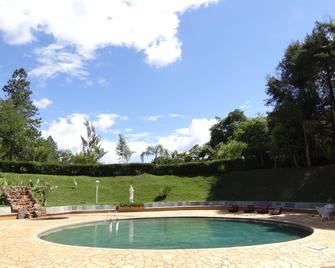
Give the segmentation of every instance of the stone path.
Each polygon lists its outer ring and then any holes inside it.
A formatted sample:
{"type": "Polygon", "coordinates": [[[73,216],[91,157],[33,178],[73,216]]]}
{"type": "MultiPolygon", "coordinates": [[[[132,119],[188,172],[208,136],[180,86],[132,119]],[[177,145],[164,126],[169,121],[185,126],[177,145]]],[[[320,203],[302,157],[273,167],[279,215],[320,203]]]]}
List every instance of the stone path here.
{"type": "Polygon", "coordinates": [[[181,250],[135,250],[91,248],[61,245],[45,241],[38,238],[38,234],[52,228],[72,224],[106,219],[106,214],[71,215],[69,219],[49,220],[8,220],[0,221],[0,267],[63,267],[88,267],[176,267],[264,267],[269,268],[302,267],[335,267],[335,222],[320,222],[320,218],[308,215],[294,214],[287,214],[276,216],[249,214],[226,214],[220,211],[167,211],[163,212],[120,213],[118,219],[146,217],[179,216],[206,216],[225,217],[256,218],[286,221],[308,225],[314,228],[314,233],[306,238],[280,243],[263,245],[228,248],[181,250]]]}

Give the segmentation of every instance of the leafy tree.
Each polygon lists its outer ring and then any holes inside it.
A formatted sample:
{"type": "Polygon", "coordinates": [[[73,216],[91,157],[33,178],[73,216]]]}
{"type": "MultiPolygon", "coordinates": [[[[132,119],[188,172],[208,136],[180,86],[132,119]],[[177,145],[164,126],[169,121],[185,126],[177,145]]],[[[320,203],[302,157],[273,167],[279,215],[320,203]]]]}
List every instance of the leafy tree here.
{"type": "Polygon", "coordinates": [[[209,145],[213,148],[215,148],[220,142],[227,143],[232,138],[234,133],[237,128],[239,128],[242,123],[247,120],[246,116],[244,115],[243,111],[237,109],[231,112],[230,112],[226,118],[222,119],[218,117],[216,118],[218,122],[214,125],[212,126],[210,130],[211,136],[209,143],[209,145]]]}
{"type": "Polygon", "coordinates": [[[116,153],[119,157],[120,162],[123,163],[128,163],[129,160],[134,152],[130,150],[129,146],[127,144],[125,137],[121,134],[119,134],[119,139],[118,143],[116,147],[116,153]]]}
{"type": "Polygon", "coordinates": [[[148,146],[146,150],[147,151],[142,152],[141,157],[143,163],[144,159],[144,156],[147,156],[152,155],[153,157],[153,162],[155,163],[159,157],[168,157],[169,155],[169,154],[168,150],[164,148],[161,144],[157,144],[157,145],[148,146]]]}
{"type": "Polygon", "coordinates": [[[233,140],[232,140],[227,143],[222,142],[217,145],[215,149],[215,153],[214,155],[215,159],[226,160],[230,160],[239,159],[243,158],[243,153],[247,146],[245,143],[233,140]]]}
{"type": "Polygon", "coordinates": [[[54,163],[57,162],[58,154],[58,150],[56,142],[55,142],[51,136],[50,136],[46,139],[40,137],[35,140],[33,145],[29,149],[28,157],[27,158],[33,161],[44,162],[54,163]]]}
{"type": "Polygon", "coordinates": [[[264,158],[268,151],[270,146],[269,131],[266,117],[261,116],[248,120],[244,121],[239,129],[237,129],[234,135],[237,139],[237,140],[247,144],[247,152],[252,155],[255,155],[259,160],[262,167],[264,167],[264,158]]]}
{"type": "Polygon", "coordinates": [[[38,108],[32,103],[31,96],[32,92],[30,89],[30,83],[27,79],[27,73],[23,68],[19,68],[14,71],[11,78],[3,88],[3,92],[4,91],[8,100],[11,100],[15,108],[17,108],[25,117],[27,119],[29,131],[31,132],[30,135],[38,136],[39,134],[38,128],[40,127],[41,122],[41,118],[37,117],[38,113],[38,108]]]}
{"type": "Polygon", "coordinates": [[[284,57],[277,68],[280,76],[279,78],[269,77],[267,85],[267,93],[272,97],[268,100],[268,104],[274,105],[274,113],[278,110],[285,110],[289,109],[294,110],[294,116],[296,119],[296,124],[301,126],[303,131],[306,163],[309,167],[311,164],[312,154],[311,150],[313,134],[313,126],[318,120],[318,105],[320,102],[319,92],[315,80],[316,73],[312,64],[313,62],[309,52],[305,49],[301,43],[295,42],[290,45],[287,49],[284,57]]]}
{"type": "Polygon", "coordinates": [[[98,134],[97,136],[95,128],[90,121],[86,118],[84,124],[85,125],[87,133],[87,137],[85,138],[81,136],[82,144],[82,152],[81,152],[75,156],[74,163],[81,164],[95,164],[99,163],[99,160],[107,153],[101,146],[101,138],[98,134]]]}
{"type": "Polygon", "coordinates": [[[15,107],[12,100],[2,100],[0,103],[0,150],[3,159],[8,160],[21,160],[27,152],[27,145],[29,136],[27,134],[27,128],[26,130],[27,122],[26,117],[15,107]]]}
{"type": "Polygon", "coordinates": [[[57,162],[61,163],[62,164],[73,164],[75,160],[75,156],[74,155],[71,151],[72,150],[58,150],[57,153],[57,162]]]}

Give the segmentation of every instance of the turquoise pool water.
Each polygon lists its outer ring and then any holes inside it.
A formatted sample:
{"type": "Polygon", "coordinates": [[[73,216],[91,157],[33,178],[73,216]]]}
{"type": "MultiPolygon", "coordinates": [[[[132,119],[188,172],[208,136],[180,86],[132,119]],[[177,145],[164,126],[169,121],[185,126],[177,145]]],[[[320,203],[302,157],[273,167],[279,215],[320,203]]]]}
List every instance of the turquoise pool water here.
{"type": "Polygon", "coordinates": [[[311,231],[292,225],[268,222],[237,220],[213,218],[152,218],[148,219],[133,219],[108,222],[100,222],[86,225],[70,227],[41,236],[41,239],[62,244],[92,247],[134,249],[181,249],[212,248],[242,246],[281,242],[301,238],[311,234],[311,231]]]}

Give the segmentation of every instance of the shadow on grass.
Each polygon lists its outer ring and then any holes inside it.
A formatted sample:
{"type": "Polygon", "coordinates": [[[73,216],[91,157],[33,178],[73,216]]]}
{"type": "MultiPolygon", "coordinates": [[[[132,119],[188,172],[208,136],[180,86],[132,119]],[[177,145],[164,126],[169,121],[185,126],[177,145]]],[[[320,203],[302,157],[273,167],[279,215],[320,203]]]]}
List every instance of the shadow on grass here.
{"type": "Polygon", "coordinates": [[[167,196],[158,195],[158,197],[157,195],[154,199],[154,202],[161,202],[165,200],[166,200],[167,196]]]}
{"type": "Polygon", "coordinates": [[[302,168],[288,168],[264,169],[226,173],[218,176],[211,186],[207,199],[209,201],[219,200],[258,201],[275,201],[298,202],[335,202],[335,164],[330,166],[302,168]]]}

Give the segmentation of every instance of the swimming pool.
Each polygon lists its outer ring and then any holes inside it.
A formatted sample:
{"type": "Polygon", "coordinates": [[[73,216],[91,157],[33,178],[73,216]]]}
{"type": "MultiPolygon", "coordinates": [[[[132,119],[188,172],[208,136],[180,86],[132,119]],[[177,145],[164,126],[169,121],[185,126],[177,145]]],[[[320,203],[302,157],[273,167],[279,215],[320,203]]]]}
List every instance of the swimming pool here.
{"type": "Polygon", "coordinates": [[[40,235],[41,239],[56,243],[80,246],[106,248],[137,249],[185,249],[208,248],[216,248],[255,245],[288,241],[302,238],[311,234],[312,230],[308,228],[291,224],[268,221],[237,219],[215,218],[192,218],[154,218],[132,219],[98,222],[67,227],[50,231],[40,235]]]}

